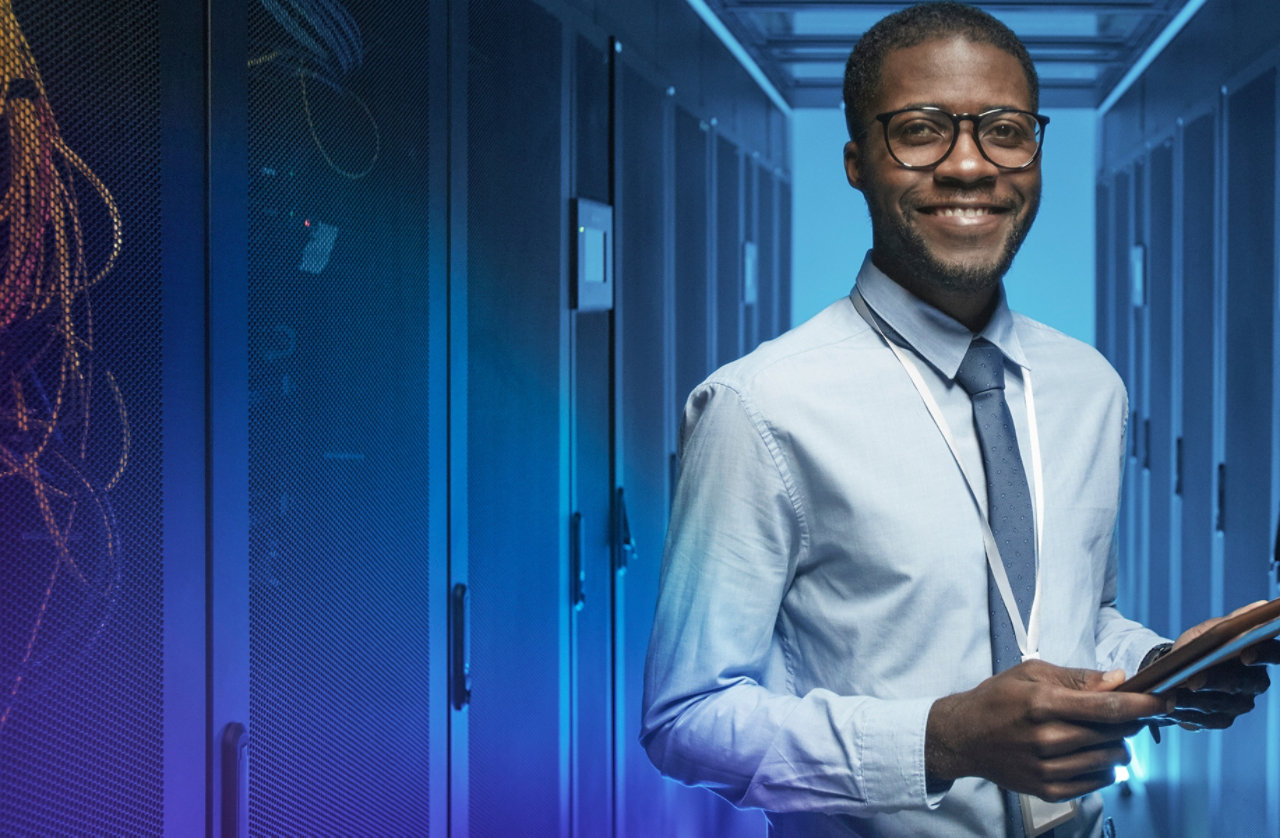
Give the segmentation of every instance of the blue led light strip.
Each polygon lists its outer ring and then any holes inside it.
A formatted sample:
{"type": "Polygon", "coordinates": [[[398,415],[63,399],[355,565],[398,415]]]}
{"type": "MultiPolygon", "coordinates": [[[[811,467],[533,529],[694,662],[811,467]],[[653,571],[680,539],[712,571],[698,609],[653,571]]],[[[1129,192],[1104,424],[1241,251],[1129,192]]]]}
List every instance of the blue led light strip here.
{"type": "Polygon", "coordinates": [[[1190,20],[1205,4],[1208,0],[1189,0],[1179,13],[1170,21],[1155,40],[1150,44],[1141,57],[1129,70],[1097,109],[1099,115],[1106,113],[1140,76],[1190,20]]]}
{"type": "Polygon", "coordinates": [[[791,108],[752,58],[723,23],[707,5],[705,0],[685,0],[688,4],[717,36],[769,97],[786,116],[791,117],[791,108]]]}

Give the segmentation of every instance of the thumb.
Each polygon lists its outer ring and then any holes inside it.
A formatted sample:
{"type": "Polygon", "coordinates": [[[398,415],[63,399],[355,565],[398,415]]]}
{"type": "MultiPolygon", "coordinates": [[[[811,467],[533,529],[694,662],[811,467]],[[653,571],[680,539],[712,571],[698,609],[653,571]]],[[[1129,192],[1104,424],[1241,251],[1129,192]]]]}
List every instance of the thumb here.
{"type": "Polygon", "coordinates": [[[1100,692],[1113,690],[1126,680],[1125,672],[1121,669],[1115,669],[1107,671],[1100,671],[1088,669],[1062,669],[1063,676],[1060,681],[1063,686],[1074,689],[1100,692]]]}

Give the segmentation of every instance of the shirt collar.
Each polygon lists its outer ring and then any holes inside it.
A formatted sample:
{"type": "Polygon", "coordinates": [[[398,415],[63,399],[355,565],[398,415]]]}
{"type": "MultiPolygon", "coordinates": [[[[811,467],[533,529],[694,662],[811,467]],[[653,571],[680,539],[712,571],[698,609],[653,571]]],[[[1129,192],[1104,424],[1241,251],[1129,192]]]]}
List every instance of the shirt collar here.
{"type": "Polygon", "coordinates": [[[1025,369],[1029,367],[1015,332],[1013,319],[1001,284],[995,310],[984,328],[977,336],[961,323],[915,296],[877,268],[868,253],[858,274],[855,287],[878,318],[894,332],[893,337],[911,348],[948,379],[953,379],[973,339],[982,336],[997,346],[1008,359],[1025,369]]]}

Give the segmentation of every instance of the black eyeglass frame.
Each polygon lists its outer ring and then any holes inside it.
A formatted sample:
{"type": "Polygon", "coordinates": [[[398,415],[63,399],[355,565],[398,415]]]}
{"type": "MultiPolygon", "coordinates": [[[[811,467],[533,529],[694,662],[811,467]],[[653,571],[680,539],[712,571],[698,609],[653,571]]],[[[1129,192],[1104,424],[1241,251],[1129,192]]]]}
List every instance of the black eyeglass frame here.
{"type": "Polygon", "coordinates": [[[936,106],[918,106],[877,114],[874,118],[882,124],[886,147],[895,161],[904,168],[912,170],[925,170],[934,168],[944,162],[953,151],[960,132],[961,122],[970,121],[975,144],[983,158],[1004,171],[1021,171],[1029,168],[1038,161],[1043,148],[1046,129],[1051,117],[1038,113],[1007,107],[994,108],[977,114],[967,113],[954,114],[936,106]],[[948,117],[952,123],[953,129],[950,143],[946,150],[935,162],[925,165],[913,165],[903,162],[895,152],[889,134],[889,123],[896,115],[921,111],[948,117]],[[1024,165],[1011,167],[998,163],[988,155],[978,134],[978,125],[981,120],[992,115],[1002,113],[1023,114],[1032,117],[1040,126],[1040,138],[1035,152],[1024,165]]]}

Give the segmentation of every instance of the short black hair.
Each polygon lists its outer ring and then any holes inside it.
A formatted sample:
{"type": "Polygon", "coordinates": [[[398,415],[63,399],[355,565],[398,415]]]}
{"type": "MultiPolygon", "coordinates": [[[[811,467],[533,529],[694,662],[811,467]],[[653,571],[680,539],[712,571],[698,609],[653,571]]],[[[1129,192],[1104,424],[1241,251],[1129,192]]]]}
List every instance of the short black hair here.
{"type": "Polygon", "coordinates": [[[1017,58],[1025,72],[1031,95],[1031,110],[1038,110],[1039,80],[1034,65],[1024,44],[1007,26],[983,10],[951,0],[917,4],[886,16],[871,27],[854,46],[846,65],[843,88],[846,123],[852,140],[857,141],[865,136],[867,128],[863,121],[880,88],[883,62],[890,52],[937,39],[962,37],[976,43],[990,44],[1017,58]]]}

